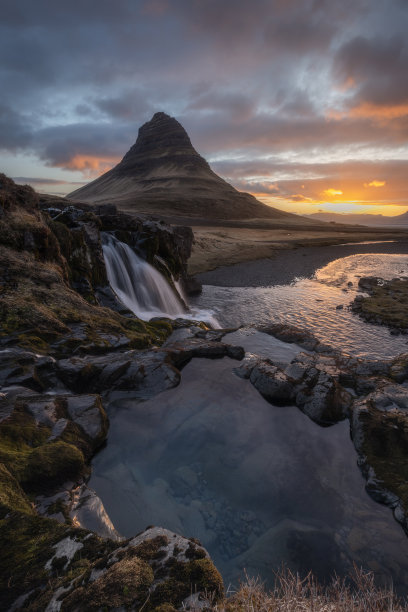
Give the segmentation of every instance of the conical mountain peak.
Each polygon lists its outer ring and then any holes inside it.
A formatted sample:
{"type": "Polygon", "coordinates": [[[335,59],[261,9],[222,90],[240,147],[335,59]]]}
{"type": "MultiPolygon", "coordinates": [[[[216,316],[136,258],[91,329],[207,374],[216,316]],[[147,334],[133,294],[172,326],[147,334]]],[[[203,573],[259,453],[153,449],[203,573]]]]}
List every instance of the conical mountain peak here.
{"type": "Polygon", "coordinates": [[[136,141],[117,166],[89,184],[71,193],[68,197],[77,201],[93,203],[114,203],[124,211],[159,215],[174,218],[214,219],[295,218],[295,216],[265,205],[249,194],[241,193],[213,172],[208,163],[195,150],[185,129],[176,119],[163,112],[156,112],[151,120],[140,127],[136,141]]]}
{"type": "Polygon", "coordinates": [[[123,171],[131,171],[140,166],[145,167],[148,160],[153,163],[159,159],[161,164],[165,158],[167,162],[179,165],[184,164],[188,162],[207,167],[207,163],[195,150],[186,131],[180,123],[174,118],[163,112],[156,112],[152,119],[141,126],[139,130],[136,142],[126,154],[117,168],[123,171]]]}

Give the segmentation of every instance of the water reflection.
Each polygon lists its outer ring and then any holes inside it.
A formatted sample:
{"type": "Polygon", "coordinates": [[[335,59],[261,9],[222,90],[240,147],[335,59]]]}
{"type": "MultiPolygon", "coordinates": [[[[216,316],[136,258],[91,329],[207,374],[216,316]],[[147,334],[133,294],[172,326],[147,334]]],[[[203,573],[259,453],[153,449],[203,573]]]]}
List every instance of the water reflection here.
{"type": "Polygon", "coordinates": [[[108,446],[96,457],[90,486],[98,493],[117,529],[127,537],[152,524],[160,525],[189,536],[198,537],[208,549],[227,582],[236,583],[245,570],[270,582],[274,572],[284,560],[293,569],[303,573],[311,569],[322,579],[334,571],[343,574],[354,560],[401,587],[408,582],[408,543],[399,525],[394,521],[390,510],[375,503],[365,493],[363,480],[356,464],[356,455],[349,438],[348,424],[342,423],[328,429],[321,429],[294,407],[280,408],[271,406],[259,395],[248,381],[237,378],[231,369],[237,364],[228,359],[214,361],[194,359],[183,371],[181,385],[146,402],[122,401],[110,406],[111,425],[108,446]]]}
{"type": "MultiPolygon", "coordinates": [[[[285,323],[308,329],[322,341],[350,354],[378,358],[388,358],[408,350],[407,336],[392,336],[387,328],[365,323],[347,309],[356,294],[359,277],[368,275],[389,278],[400,276],[408,276],[408,255],[367,254],[351,256],[339,259],[318,270],[314,279],[301,279],[291,285],[281,285],[269,287],[226,287],[204,286],[202,295],[194,299],[194,304],[201,308],[212,308],[221,326],[235,326],[243,324],[264,325],[271,323],[285,323]]],[[[266,265],[274,265],[271,259],[266,265]]]]}

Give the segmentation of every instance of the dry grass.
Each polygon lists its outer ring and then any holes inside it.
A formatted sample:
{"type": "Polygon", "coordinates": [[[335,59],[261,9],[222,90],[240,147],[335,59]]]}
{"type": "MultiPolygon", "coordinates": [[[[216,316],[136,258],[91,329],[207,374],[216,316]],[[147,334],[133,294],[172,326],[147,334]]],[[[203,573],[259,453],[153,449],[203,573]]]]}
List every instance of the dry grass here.
{"type": "Polygon", "coordinates": [[[273,590],[267,591],[260,579],[247,577],[236,592],[229,592],[227,598],[220,604],[214,604],[210,593],[201,603],[201,607],[191,608],[191,612],[196,612],[203,609],[216,612],[402,612],[408,610],[408,603],[397,598],[392,588],[382,588],[376,585],[373,573],[365,571],[355,566],[350,575],[346,578],[334,577],[331,583],[326,586],[320,585],[310,572],[304,579],[285,568],[276,573],[276,584],[273,590]]]}

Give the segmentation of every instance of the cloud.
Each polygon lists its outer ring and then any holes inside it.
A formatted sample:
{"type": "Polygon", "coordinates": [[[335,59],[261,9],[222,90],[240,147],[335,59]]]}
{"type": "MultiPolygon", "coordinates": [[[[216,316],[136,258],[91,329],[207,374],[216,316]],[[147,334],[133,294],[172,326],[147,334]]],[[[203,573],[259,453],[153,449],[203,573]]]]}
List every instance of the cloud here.
{"type": "Polygon", "coordinates": [[[338,189],[330,188],[324,190],[324,194],[329,197],[334,197],[338,196],[343,195],[343,191],[338,189]]]}
{"type": "Polygon", "coordinates": [[[367,38],[360,35],[342,45],[335,56],[333,67],[333,73],[340,85],[345,85],[351,92],[345,106],[345,111],[355,116],[376,117],[380,119],[390,119],[403,116],[408,114],[408,81],[407,77],[408,45],[406,37],[399,33],[387,38],[367,38]]]}
{"type": "Polygon", "coordinates": [[[382,187],[386,185],[386,183],[387,182],[383,181],[374,180],[367,184],[366,182],[364,185],[366,187],[373,187],[377,188],[382,187]]]}
{"type": "Polygon", "coordinates": [[[62,185],[60,184],[69,185],[83,185],[87,182],[83,181],[68,181],[57,179],[44,178],[36,177],[12,177],[15,182],[20,184],[43,185],[62,185]]]}

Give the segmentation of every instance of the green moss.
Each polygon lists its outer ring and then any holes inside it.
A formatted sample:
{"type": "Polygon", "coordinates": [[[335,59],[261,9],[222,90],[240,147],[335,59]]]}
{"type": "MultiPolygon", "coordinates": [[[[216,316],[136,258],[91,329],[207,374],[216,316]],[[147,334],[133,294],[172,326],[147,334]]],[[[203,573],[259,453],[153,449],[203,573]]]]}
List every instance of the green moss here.
{"type": "Polygon", "coordinates": [[[223,596],[223,582],[221,576],[211,560],[207,559],[200,559],[184,563],[177,561],[172,557],[166,565],[169,577],[165,580],[159,583],[151,596],[151,604],[152,608],[164,603],[170,604],[178,608],[184,599],[192,593],[203,591],[214,593],[214,601],[220,600],[223,596]]]}
{"type": "Polygon", "coordinates": [[[142,606],[148,598],[149,588],[153,581],[153,572],[149,565],[136,557],[123,559],[111,566],[108,571],[94,581],[78,588],[63,600],[61,610],[65,611],[76,610],[86,612],[96,612],[106,606],[109,609],[129,606],[137,602],[142,606]]]}
{"type": "Polygon", "coordinates": [[[390,377],[398,383],[402,383],[408,379],[408,354],[403,354],[395,358],[392,363],[390,367],[390,377]]]}
{"type": "Polygon", "coordinates": [[[134,549],[137,556],[146,561],[151,561],[160,559],[164,557],[167,553],[162,549],[167,546],[169,542],[166,536],[162,535],[151,539],[146,540],[140,544],[134,549]]]}
{"type": "Polygon", "coordinates": [[[0,559],[0,610],[8,610],[12,603],[18,596],[33,591],[24,604],[24,609],[28,611],[42,611],[46,609],[53,593],[60,587],[68,587],[71,583],[78,585],[89,577],[94,561],[111,553],[118,546],[114,542],[101,539],[87,531],[62,525],[54,520],[13,511],[6,519],[0,520],[0,545],[2,552],[0,559]],[[44,567],[55,555],[55,544],[68,537],[73,538],[84,545],[71,561],[67,569],[62,570],[61,566],[62,562],[54,559],[49,570],[44,567]]]}
{"type": "Polygon", "coordinates": [[[66,528],[55,521],[19,513],[14,513],[8,519],[0,520],[0,545],[2,552],[0,560],[0,609],[7,610],[13,601],[22,593],[26,592],[46,583],[49,577],[44,565],[52,557],[54,552],[52,546],[66,535],[66,528]]]}
{"type": "Polygon", "coordinates": [[[203,548],[199,547],[191,542],[189,542],[189,545],[185,553],[185,555],[188,559],[192,560],[197,559],[202,559],[206,557],[206,554],[203,548]]]}
{"type": "Polygon", "coordinates": [[[24,492],[16,479],[9,472],[5,465],[0,463],[0,518],[2,518],[11,511],[17,511],[29,514],[33,514],[34,512],[30,503],[24,492]]]}
{"type": "Polygon", "coordinates": [[[64,441],[47,442],[51,431],[49,427],[36,424],[34,418],[25,411],[23,405],[18,405],[10,417],[0,424],[0,460],[23,487],[28,492],[40,490],[58,485],[71,478],[78,478],[85,471],[84,455],[77,447],[64,441]]]}
{"type": "Polygon", "coordinates": [[[20,334],[17,339],[19,346],[34,351],[42,353],[46,353],[49,348],[49,343],[43,338],[36,336],[28,334],[20,334]]]}
{"type": "Polygon", "coordinates": [[[77,478],[85,472],[85,466],[84,457],[82,453],[79,449],[72,445],[62,441],[58,441],[43,445],[34,449],[27,455],[25,467],[20,476],[23,487],[30,491],[42,491],[46,488],[50,488],[59,485],[68,480],[77,478]]]}
{"type": "Polygon", "coordinates": [[[33,417],[25,412],[21,406],[17,406],[10,417],[0,424],[0,462],[4,463],[8,470],[21,482],[22,475],[25,471],[29,456],[33,449],[45,443],[50,434],[50,428],[43,426],[37,426],[33,417]]]}
{"type": "Polygon", "coordinates": [[[403,414],[384,413],[372,410],[361,415],[364,431],[364,439],[362,451],[366,458],[367,464],[373,467],[377,479],[383,484],[384,488],[398,496],[401,500],[406,511],[408,514],[408,466],[407,457],[408,435],[408,420],[403,414]]]}

